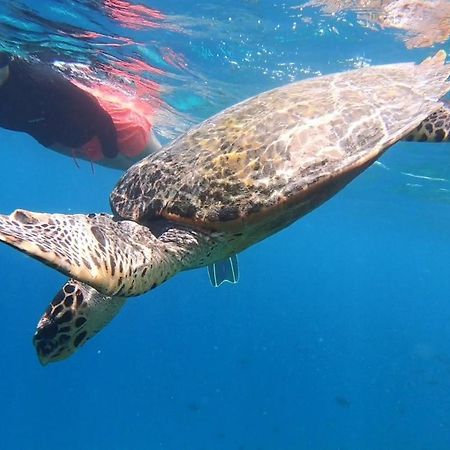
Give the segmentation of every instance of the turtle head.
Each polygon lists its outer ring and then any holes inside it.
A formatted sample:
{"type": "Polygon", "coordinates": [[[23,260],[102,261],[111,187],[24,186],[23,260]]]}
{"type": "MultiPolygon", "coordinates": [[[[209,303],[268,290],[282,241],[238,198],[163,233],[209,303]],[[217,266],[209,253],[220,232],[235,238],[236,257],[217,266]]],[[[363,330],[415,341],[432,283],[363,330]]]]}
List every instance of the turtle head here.
{"type": "Polygon", "coordinates": [[[90,338],[102,329],[117,313],[125,301],[122,297],[109,297],[101,294],[93,288],[78,281],[70,279],[57,294],[39,321],[33,340],[40,362],[44,365],[64,359],[70,356],[90,338]]]}

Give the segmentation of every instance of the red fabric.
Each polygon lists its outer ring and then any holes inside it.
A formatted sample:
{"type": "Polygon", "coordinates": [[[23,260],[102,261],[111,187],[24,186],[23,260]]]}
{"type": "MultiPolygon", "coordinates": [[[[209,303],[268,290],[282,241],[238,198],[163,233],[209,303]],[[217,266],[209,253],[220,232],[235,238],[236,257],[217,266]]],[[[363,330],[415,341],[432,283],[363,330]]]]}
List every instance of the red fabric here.
{"type": "MultiPolygon", "coordinates": [[[[104,110],[110,115],[117,131],[117,136],[119,151],[129,157],[137,157],[147,146],[152,125],[148,118],[149,114],[148,108],[145,110],[129,96],[107,85],[95,87],[89,87],[76,83],[81,88],[95,96],[104,110]]],[[[80,150],[86,157],[93,161],[97,161],[104,158],[102,151],[101,145],[97,137],[95,137],[83,146],[80,150]]]]}
{"type": "MultiPolygon", "coordinates": [[[[94,138],[84,145],[78,150],[82,155],[91,161],[98,161],[103,159],[104,157],[101,144],[98,138],[94,136],[94,138]]],[[[76,157],[76,151],[75,154],[76,157]]]]}

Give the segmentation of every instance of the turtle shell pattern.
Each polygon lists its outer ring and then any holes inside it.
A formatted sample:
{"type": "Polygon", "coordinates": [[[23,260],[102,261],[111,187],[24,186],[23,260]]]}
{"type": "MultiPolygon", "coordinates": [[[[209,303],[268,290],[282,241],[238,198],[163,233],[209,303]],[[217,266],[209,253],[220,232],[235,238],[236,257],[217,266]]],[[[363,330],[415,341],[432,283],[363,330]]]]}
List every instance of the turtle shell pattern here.
{"type": "Polygon", "coordinates": [[[215,230],[235,230],[248,224],[264,220],[273,213],[305,199],[313,188],[324,191],[353,171],[357,173],[373,161],[388,147],[404,136],[441,105],[437,102],[450,88],[449,83],[444,83],[450,74],[450,65],[444,65],[442,55],[439,60],[419,65],[408,63],[371,67],[304,80],[263,93],[229,108],[193,128],[157,153],[146,158],[129,169],[111,194],[111,207],[118,216],[144,224],[161,217],[190,225],[215,230]]]}

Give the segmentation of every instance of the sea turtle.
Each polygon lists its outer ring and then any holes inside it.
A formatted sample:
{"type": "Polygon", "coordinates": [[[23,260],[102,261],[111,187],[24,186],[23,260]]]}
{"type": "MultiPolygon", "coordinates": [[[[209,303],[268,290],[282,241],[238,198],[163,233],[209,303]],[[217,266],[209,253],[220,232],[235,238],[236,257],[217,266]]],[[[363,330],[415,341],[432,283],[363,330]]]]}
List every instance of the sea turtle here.
{"type": "Polygon", "coordinates": [[[195,127],[159,151],[131,167],[119,181],[110,198],[113,215],[103,214],[75,215],[37,213],[21,210],[0,217],[0,240],[34,257],[72,277],[56,297],[41,320],[34,338],[41,362],[45,363],[67,357],[108,322],[120,309],[127,297],[140,295],[155,288],[180,271],[206,266],[235,254],[281,230],[329,199],[371,164],[388,148],[400,139],[436,141],[448,140],[450,132],[450,109],[439,100],[450,90],[450,65],[445,65],[445,52],[441,51],[421,64],[407,63],[376,66],[304,80],[263,93],[229,108],[195,127]]]}

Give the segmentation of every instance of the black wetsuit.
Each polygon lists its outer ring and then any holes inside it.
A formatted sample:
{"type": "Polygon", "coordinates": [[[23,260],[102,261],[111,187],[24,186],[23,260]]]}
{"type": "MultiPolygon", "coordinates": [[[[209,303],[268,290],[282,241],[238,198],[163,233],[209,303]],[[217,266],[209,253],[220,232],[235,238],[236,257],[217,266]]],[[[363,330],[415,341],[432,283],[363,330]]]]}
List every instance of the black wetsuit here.
{"type": "Polygon", "coordinates": [[[110,116],[100,105],[96,98],[72,83],[50,66],[39,63],[33,63],[15,58],[9,64],[9,76],[5,83],[0,87],[0,127],[28,133],[43,145],[47,147],[60,145],[73,149],[79,149],[97,135],[102,147],[103,154],[107,157],[112,158],[118,154],[117,133],[110,116]]]}

